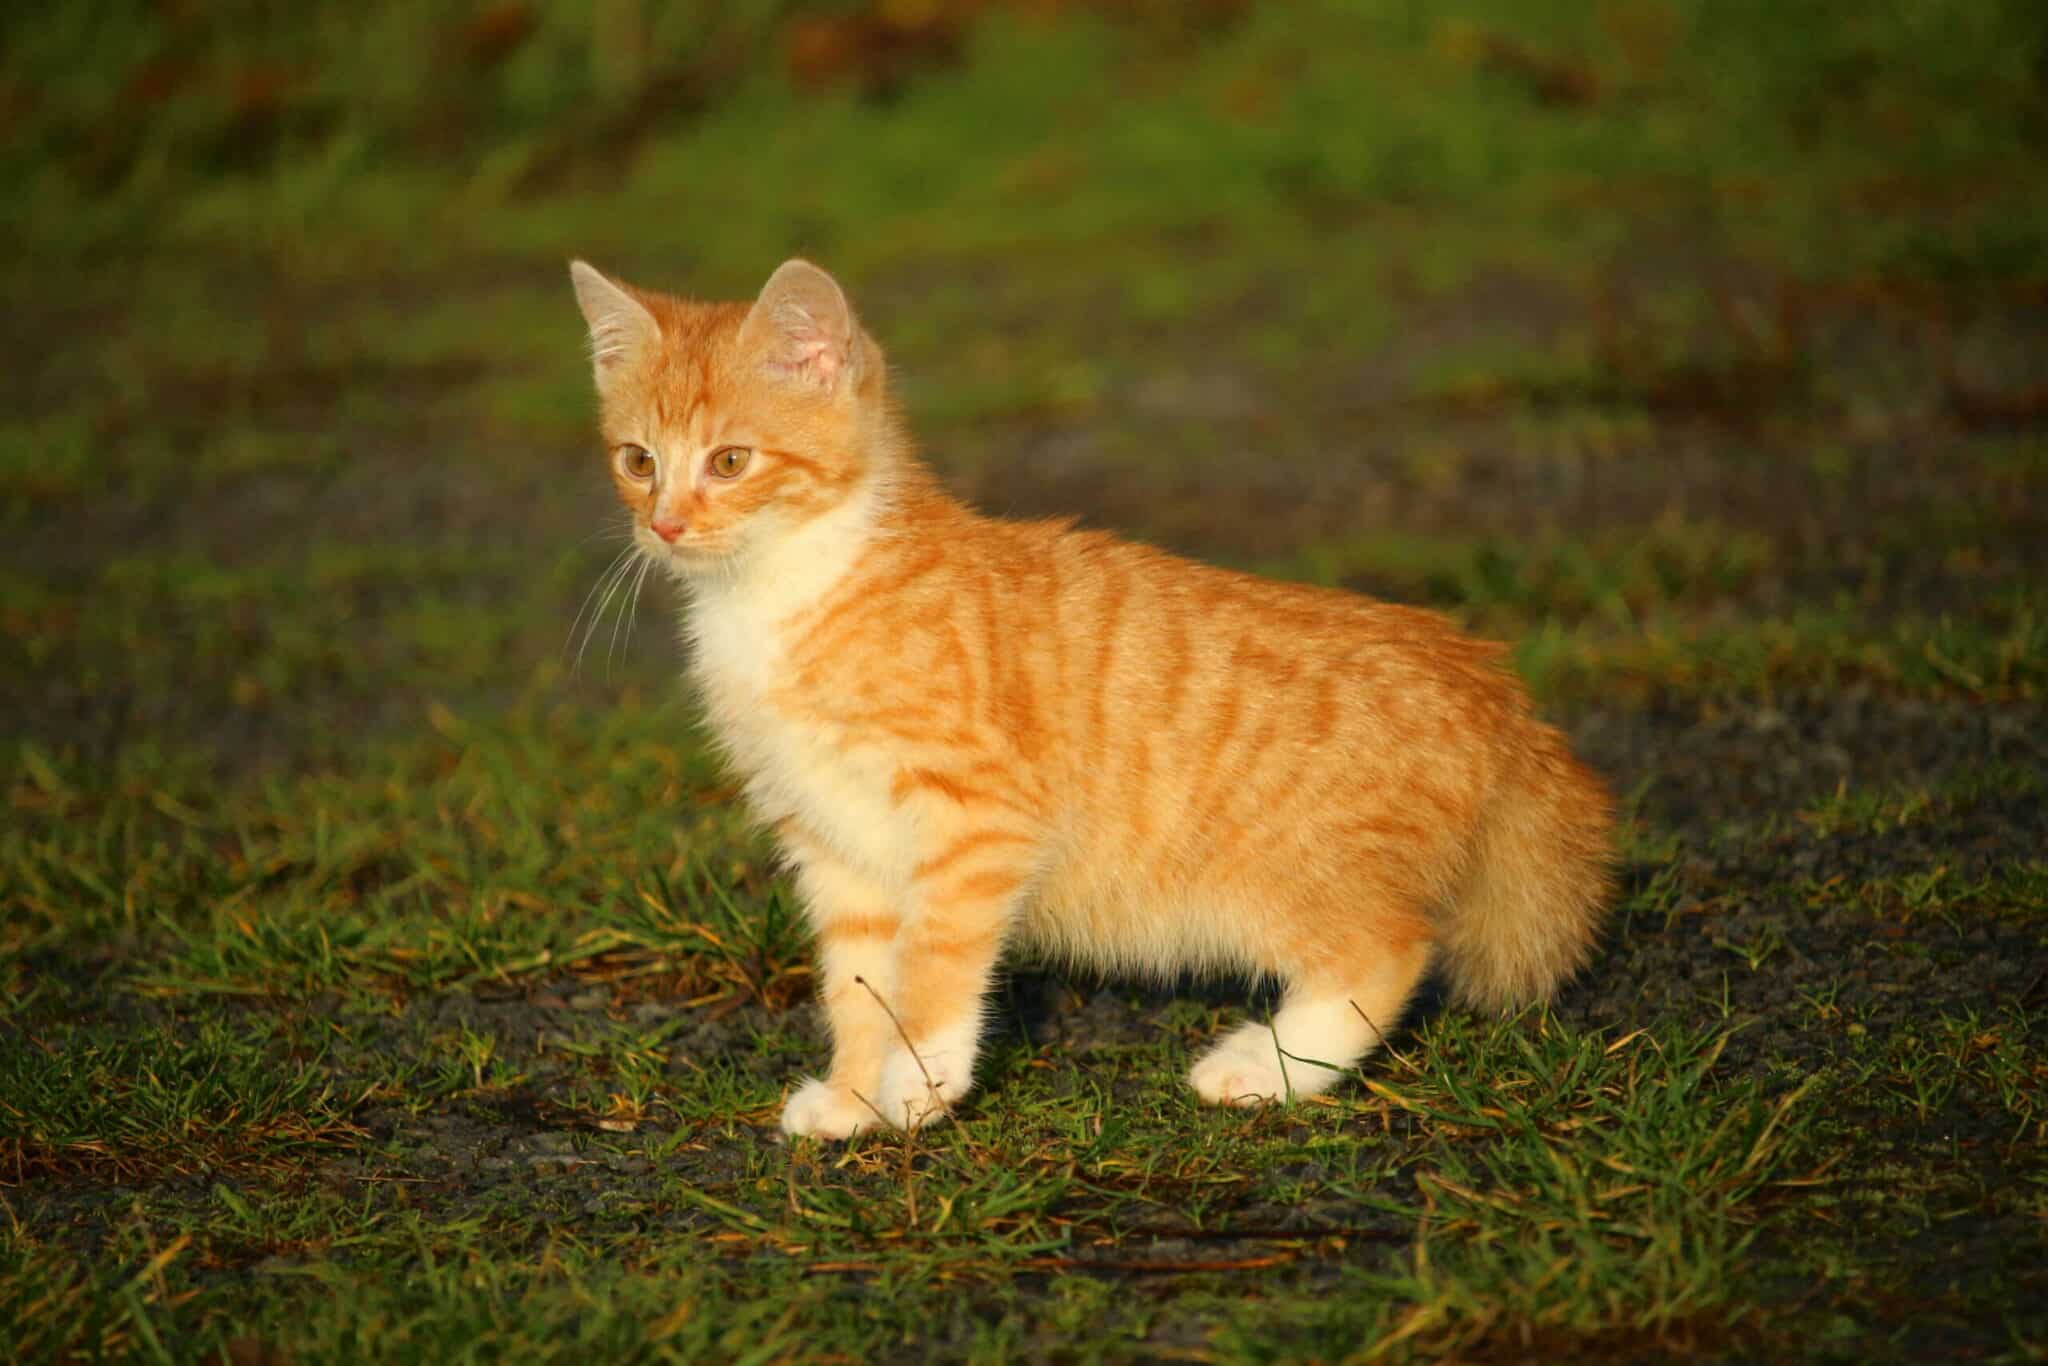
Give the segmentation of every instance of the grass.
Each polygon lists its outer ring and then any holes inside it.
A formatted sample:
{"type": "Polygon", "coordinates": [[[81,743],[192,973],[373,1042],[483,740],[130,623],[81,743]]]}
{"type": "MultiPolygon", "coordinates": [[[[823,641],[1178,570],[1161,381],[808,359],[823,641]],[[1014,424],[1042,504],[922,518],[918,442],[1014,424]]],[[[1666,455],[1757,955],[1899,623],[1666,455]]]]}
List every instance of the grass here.
{"type": "Polygon", "coordinates": [[[2048,285],[2039,7],[1952,3],[1859,13],[1746,5],[1164,5],[473,7],[437,1],[256,14],[136,4],[11,18],[0,52],[0,241],[25,268],[0,275],[0,545],[0,1355],[13,1359],[1349,1360],[1706,1357],[2036,1360],[2047,1345],[2040,742],[2048,665],[2038,305],[2048,285]],[[589,444],[588,378],[561,260],[583,254],[649,284],[736,295],[800,250],[844,275],[946,480],[993,512],[1081,517],[1225,563],[1431,606],[1494,638],[1625,800],[1621,904],[1597,964],[1548,1009],[1491,1021],[1426,1000],[1393,1049],[1333,1097],[1253,1115],[1201,1110],[1178,1079],[1200,1047],[1264,1000],[1231,984],[1099,982],[1040,963],[1011,965],[979,1090],[950,1127],[833,1148],[779,1142],[772,1124],[789,1081],[823,1061],[801,918],[677,684],[669,601],[601,591],[617,519],[589,444]]]}
{"type": "MultiPolygon", "coordinates": [[[[1339,1277],[1336,1303],[1316,1293],[1283,1312],[1290,1353],[1338,1344],[1354,1331],[1438,1347],[1476,1342],[1507,1318],[1537,1331],[1650,1332],[1678,1323],[1730,1332],[1743,1317],[1726,1286],[1756,1227],[1755,1196],[1787,1178],[1811,1109],[1801,1090],[1726,1078],[1716,1068],[1725,1041],[1684,1030],[1612,1039],[1538,1019],[1488,1026],[1446,1021],[1364,1094],[1285,1117],[1198,1112],[1150,1047],[1091,1066],[1088,1089],[1139,1088],[1116,1112],[1082,1104],[1038,1049],[997,1063],[1017,1072],[1001,1110],[915,1140],[871,1137],[845,1152],[757,1147],[710,1113],[646,1137],[622,1120],[525,1158],[484,1157],[461,1202],[471,1215],[449,1218],[452,1177],[420,1166],[413,1139],[444,1155],[445,1137],[401,1125],[380,1140],[322,1147],[303,1114],[287,1145],[268,1114],[229,1135],[212,1127],[210,1105],[247,1076],[158,1085],[163,1039],[96,1060],[95,1099],[67,1097],[79,1131],[135,1133],[153,1162],[195,1164],[204,1181],[154,1198],[166,1249],[147,1252],[142,1226],[112,1231],[101,1261],[124,1270],[118,1297],[85,1310],[78,1252],[17,1226],[6,1247],[12,1290],[72,1303],[70,1320],[48,1321],[46,1347],[150,1338],[221,1350],[254,1324],[271,1351],[435,1354],[463,1329],[495,1352],[607,1349],[683,1356],[715,1347],[714,1316],[679,1339],[687,1303],[747,1303],[828,1342],[880,1344],[878,1314],[905,1346],[967,1295],[979,1333],[1028,1347],[1027,1324],[1065,1310],[1132,1321],[1086,1284],[1185,1282],[1221,1347],[1275,1339],[1217,1292],[1248,1273],[1279,1289],[1339,1277]],[[280,1316],[305,1277],[325,1285],[329,1308],[280,1316]],[[1301,1209],[1343,1214],[1342,1224],[1294,1225],[1301,1209]],[[208,1142],[150,1141],[160,1122],[208,1142]],[[1488,1285],[1520,1287],[1510,1305],[1477,1293],[1488,1285]],[[1035,1281],[1074,1278],[1048,1305],[1035,1281]]],[[[503,1085],[466,1086],[425,1107],[417,1077],[404,1088],[416,1112],[461,1124],[462,1105],[503,1085]]],[[[29,1161],[48,1180],[59,1157],[91,1171],[122,1156],[45,1141],[29,1161]]],[[[211,1022],[174,1053],[202,1072],[225,1031],[211,1022]]],[[[568,1052],[587,1064],[649,1054],[645,1040],[568,1052]]],[[[13,1077],[41,1115],[66,1107],[13,1077]]],[[[760,1090],[716,1105],[771,1103],[760,1090]]]]}
{"type": "Polygon", "coordinates": [[[17,1180],[88,1175],[115,1183],[278,1162],[299,1151],[333,1150],[362,1135],[345,1122],[352,1102],[325,1091],[310,1093],[323,1057],[301,1047],[296,1057],[247,1047],[215,1021],[187,1039],[165,1030],[67,1032],[59,1041],[64,1053],[61,1067],[51,1065],[50,1044],[33,1036],[7,1061],[7,1127],[16,1134],[5,1160],[17,1180]]]}

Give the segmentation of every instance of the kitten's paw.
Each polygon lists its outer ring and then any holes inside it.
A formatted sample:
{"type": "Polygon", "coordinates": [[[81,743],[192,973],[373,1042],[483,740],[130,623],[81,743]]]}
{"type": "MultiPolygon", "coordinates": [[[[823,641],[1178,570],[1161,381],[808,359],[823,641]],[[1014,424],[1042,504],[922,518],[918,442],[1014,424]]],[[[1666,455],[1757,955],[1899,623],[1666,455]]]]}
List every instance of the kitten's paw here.
{"type": "Polygon", "coordinates": [[[1284,1059],[1271,1026],[1254,1022],[1230,1033],[1196,1063],[1188,1079],[1204,1102],[1245,1107],[1300,1098],[1323,1093],[1347,1077],[1347,1070],[1312,1061],[1310,1047],[1322,1051],[1313,1041],[1307,1048],[1297,1042],[1284,1059]]]}
{"type": "Polygon", "coordinates": [[[1212,1051],[1197,1063],[1190,1074],[1190,1082],[1203,1101],[1213,1104],[1248,1107],[1285,1101],[1289,1094],[1288,1082],[1275,1061],[1269,1062],[1236,1048],[1224,1046],[1212,1051]]]}
{"type": "Polygon", "coordinates": [[[950,1106],[970,1091],[973,1081],[974,1049],[956,1044],[919,1049],[914,1055],[908,1048],[899,1048],[884,1062],[878,1107],[890,1123],[910,1130],[945,1118],[950,1106]]]}
{"type": "Polygon", "coordinates": [[[840,1141],[877,1126],[880,1122],[874,1110],[853,1094],[851,1090],[820,1079],[810,1079],[788,1099],[781,1116],[780,1126],[784,1133],[796,1137],[812,1137],[832,1141],[840,1141]]]}

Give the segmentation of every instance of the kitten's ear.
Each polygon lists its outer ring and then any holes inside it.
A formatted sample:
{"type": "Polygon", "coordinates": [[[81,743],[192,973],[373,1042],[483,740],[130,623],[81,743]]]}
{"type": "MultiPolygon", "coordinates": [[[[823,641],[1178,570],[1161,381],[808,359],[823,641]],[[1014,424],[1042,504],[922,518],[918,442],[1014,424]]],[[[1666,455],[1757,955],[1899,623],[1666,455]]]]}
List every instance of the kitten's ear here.
{"type": "Polygon", "coordinates": [[[658,342],[659,326],[652,313],[631,293],[583,261],[571,261],[570,272],[579,304],[589,328],[592,358],[598,384],[602,388],[617,369],[641,355],[658,342]]]}
{"type": "Polygon", "coordinates": [[[861,335],[844,292],[830,274],[806,261],[792,258],[779,267],[767,281],[741,329],[741,343],[761,355],[770,371],[829,393],[841,385],[857,381],[861,362],[861,335]]]}

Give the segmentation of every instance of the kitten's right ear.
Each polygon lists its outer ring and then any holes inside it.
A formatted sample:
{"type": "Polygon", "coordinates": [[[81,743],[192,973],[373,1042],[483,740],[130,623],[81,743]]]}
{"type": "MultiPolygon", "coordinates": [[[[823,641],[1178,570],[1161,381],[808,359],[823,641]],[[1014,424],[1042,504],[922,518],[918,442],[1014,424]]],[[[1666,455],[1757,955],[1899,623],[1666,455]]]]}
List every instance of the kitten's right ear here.
{"type": "Polygon", "coordinates": [[[580,307],[589,328],[593,368],[599,388],[603,388],[620,367],[630,363],[658,342],[659,326],[651,311],[627,290],[580,259],[570,264],[570,273],[580,307]]]}

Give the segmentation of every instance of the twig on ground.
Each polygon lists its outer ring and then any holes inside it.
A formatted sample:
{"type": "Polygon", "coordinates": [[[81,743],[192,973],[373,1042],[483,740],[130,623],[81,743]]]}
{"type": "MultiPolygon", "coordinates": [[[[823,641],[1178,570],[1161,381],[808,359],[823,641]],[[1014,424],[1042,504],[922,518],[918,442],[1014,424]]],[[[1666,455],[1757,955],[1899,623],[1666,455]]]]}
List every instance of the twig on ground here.
{"type": "MultiPolygon", "coordinates": [[[[854,981],[867,990],[888,1017],[907,1050],[916,1062],[925,1081],[929,1094],[950,1117],[951,1113],[950,1103],[940,1096],[921,1055],[911,1041],[899,1018],[879,992],[862,976],[856,974],[854,981]]],[[[905,1127],[909,1128],[910,1110],[906,1102],[905,1127]]]]}
{"type": "MultiPolygon", "coordinates": [[[[906,1101],[904,1115],[903,1177],[906,1205],[906,1218],[909,1228],[915,1229],[918,1221],[914,1159],[916,1131],[922,1119],[922,1115],[913,1115],[910,1102],[906,1101]]],[[[926,1084],[928,1097],[951,1117],[951,1105],[939,1094],[922,1057],[910,1039],[899,1018],[883,997],[864,976],[856,975],[854,980],[867,990],[889,1018],[904,1046],[918,1066],[926,1084]]]]}

